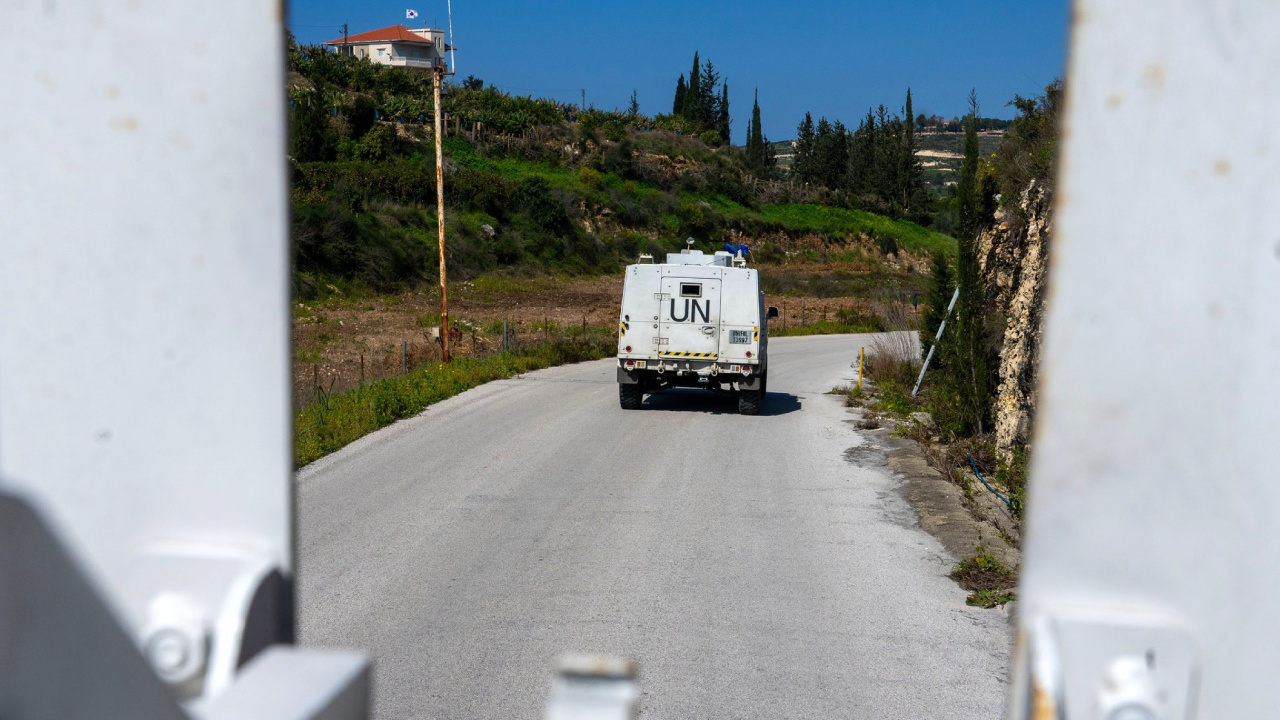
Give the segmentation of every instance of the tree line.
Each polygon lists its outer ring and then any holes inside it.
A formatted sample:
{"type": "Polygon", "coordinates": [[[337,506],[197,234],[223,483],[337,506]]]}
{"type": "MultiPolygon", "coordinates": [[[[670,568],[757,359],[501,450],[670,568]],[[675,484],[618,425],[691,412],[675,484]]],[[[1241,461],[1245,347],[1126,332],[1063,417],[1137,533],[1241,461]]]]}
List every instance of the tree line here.
{"type": "Polygon", "coordinates": [[[852,133],[839,119],[833,122],[822,116],[816,124],[808,112],[798,126],[792,173],[796,180],[847,192],[858,207],[889,215],[927,221],[931,200],[916,153],[915,123],[905,118],[912,118],[912,95],[908,88],[902,116],[890,113],[884,105],[869,110],[852,133]]]}
{"type": "Polygon", "coordinates": [[[699,54],[696,50],[688,79],[682,74],[677,83],[672,111],[672,115],[684,119],[689,125],[693,134],[704,135],[711,132],[716,133],[716,138],[707,137],[711,144],[728,143],[731,138],[730,106],[727,82],[715,69],[711,59],[701,62],[699,54]]]}

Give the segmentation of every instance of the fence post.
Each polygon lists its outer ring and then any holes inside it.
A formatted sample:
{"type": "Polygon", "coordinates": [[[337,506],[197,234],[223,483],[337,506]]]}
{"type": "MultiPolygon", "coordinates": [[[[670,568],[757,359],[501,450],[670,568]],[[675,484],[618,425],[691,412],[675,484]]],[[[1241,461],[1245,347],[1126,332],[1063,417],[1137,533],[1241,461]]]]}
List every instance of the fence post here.
{"type": "Polygon", "coordinates": [[[407,341],[402,341],[402,376],[407,374],[407,341]]]}
{"type": "Polygon", "coordinates": [[[362,352],[360,355],[360,386],[362,386],[365,380],[365,360],[364,355],[362,352]]]}
{"type": "Polygon", "coordinates": [[[801,306],[801,327],[804,327],[806,323],[805,313],[806,309],[806,301],[802,299],[801,306]]]}
{"type": "Polygon", "coordinates": [[[502,350],[504,353],[508,352],[508,322],[504,319],[503,324],[502,350]]]}

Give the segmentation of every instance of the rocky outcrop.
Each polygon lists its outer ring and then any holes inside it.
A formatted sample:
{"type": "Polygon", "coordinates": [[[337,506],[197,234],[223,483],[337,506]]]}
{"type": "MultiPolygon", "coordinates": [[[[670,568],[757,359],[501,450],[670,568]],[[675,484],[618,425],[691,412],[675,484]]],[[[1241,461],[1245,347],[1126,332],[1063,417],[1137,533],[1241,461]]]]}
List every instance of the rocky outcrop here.
{"type": "Polygon", "coordinates": [[[1021,195],[1017,207],[997,210],[993,227],[979,236],[979,258],[987,288],[988,306],[1006,321],[999,355],[998,386],[994,414],[997,452],[1007,461],[1014,447],[1028,441],[1036,407],[1036,393],[1052,216],[1050,194],[1033,182],[1021,195]]]}

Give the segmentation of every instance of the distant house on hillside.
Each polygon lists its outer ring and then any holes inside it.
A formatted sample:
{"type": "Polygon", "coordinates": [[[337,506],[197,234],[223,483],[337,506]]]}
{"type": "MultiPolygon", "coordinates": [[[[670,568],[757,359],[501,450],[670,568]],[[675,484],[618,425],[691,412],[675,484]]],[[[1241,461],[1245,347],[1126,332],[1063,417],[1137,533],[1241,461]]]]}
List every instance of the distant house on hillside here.
{"type": "Polygon", "coordinates": [[[412,29],[400,25],[396,25],[324,42],[339,53],[359,58],[366,58],[375,63],[394,66],[432,68],[445,65],[445,51],[452,49],[445,41],[443,30],[426,28],[412,29]]]}

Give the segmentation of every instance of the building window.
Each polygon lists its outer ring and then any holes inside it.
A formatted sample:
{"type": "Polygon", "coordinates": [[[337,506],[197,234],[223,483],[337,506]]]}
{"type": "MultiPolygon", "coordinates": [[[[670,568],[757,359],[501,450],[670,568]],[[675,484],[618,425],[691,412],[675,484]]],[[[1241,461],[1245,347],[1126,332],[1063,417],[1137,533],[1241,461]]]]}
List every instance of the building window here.
{"type": "Polygon", "coordinates": [[[385,49],[379,47],[378,52],[378,56],[380,57],[384,56],[385,53],[385,49]]]}

